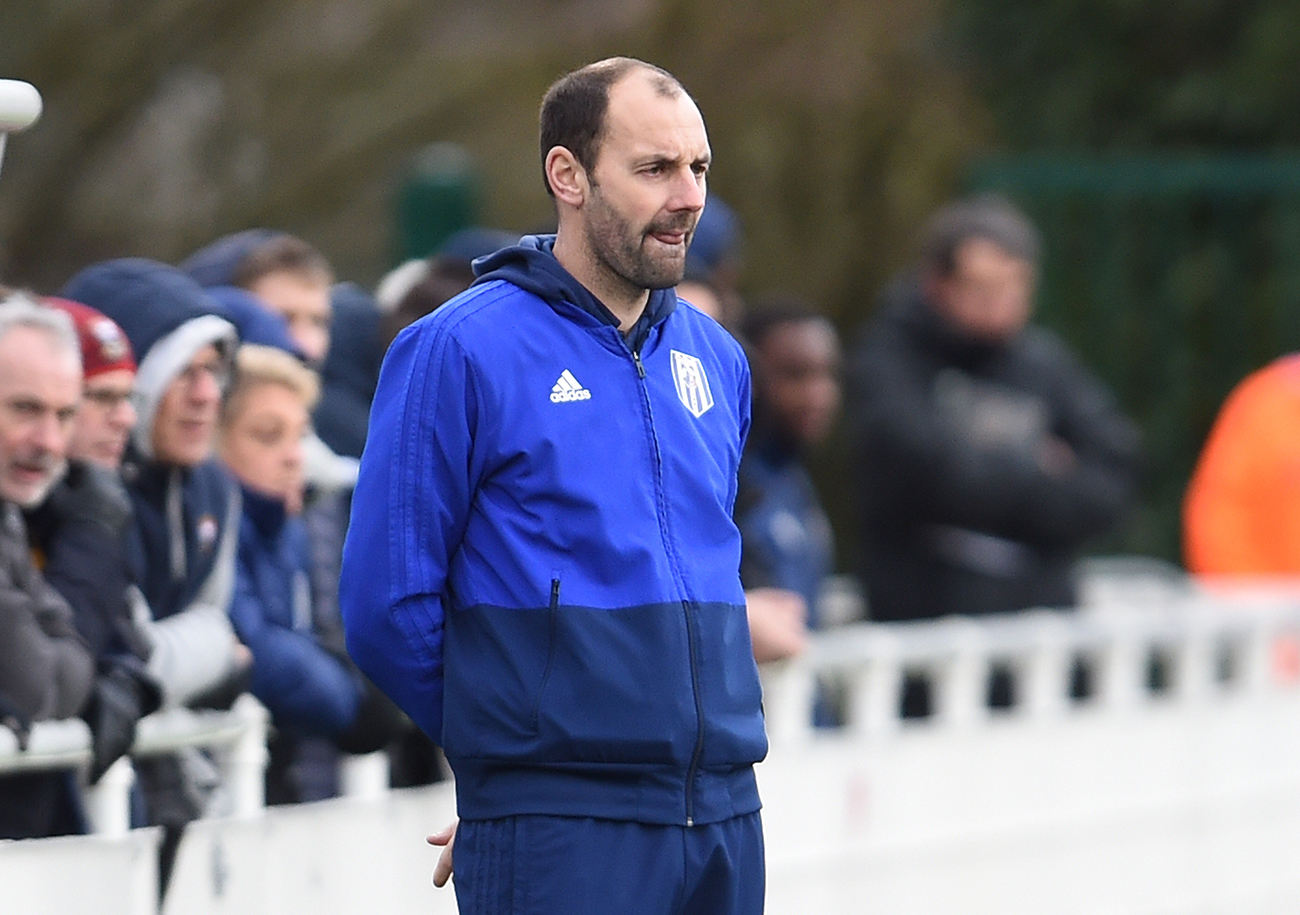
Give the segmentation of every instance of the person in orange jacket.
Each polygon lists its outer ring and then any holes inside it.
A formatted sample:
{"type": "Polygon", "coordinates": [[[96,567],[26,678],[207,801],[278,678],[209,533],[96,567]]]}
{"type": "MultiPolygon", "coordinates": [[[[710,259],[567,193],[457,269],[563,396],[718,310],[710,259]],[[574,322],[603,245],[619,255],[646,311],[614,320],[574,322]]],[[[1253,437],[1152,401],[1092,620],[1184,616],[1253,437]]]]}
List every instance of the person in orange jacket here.
{"type": "Polygon", "coordinates": [[[1187,488],[1183,506],[1183,559],[1189,572],[1206,575],[1269,576],[1300,574],[1300,353],[1282,357],[1246,377],[1227,397],[1213,425],[1187,488]]]}

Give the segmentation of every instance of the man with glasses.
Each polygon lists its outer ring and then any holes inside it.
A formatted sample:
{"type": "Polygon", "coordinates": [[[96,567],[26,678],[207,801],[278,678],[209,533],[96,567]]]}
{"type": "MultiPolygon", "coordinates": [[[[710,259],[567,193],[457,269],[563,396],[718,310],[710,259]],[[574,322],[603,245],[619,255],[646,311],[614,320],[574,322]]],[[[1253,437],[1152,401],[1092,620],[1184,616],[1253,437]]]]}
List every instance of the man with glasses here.
{"type": "Polygon", "coordinates": [[[242,665],[227,615],[233,579],[233,553],[239,500],[228,476],[213,458],[217,417],[237,338],[234,330],[195,283],[173,267],[142,259],[124,259],[92,265],[72,279],[62,293],[101,312],[121,326],[136,354],[135,407],[139,415],[126,450],[123,471],[135,516],[131,550],[136,580],[157,625],[150,669],[161,680],[166,704],[189,704],[225,680],[242,665]],[[160,624],[177,616],[173,626],[160,624]]]}
{"type": "MultiPolygon", "coordinates": [[[[147,259],[129,258],[96,263],[72,278],[60,294],[98,310],[122,327],[139,362],[133,390],[138,419],[128,442],[122,469],[134,516],[127,548],[131,573],[150,617],[147,671],[161,683],[163,705],[228,705],[246,683],[251,654],[235,638],[227,610],[232,596],[240,504],[236,487],[213,455],[219,409],[237,342],[236,330],[197,284],[176,268],[147,259]]],[[[137,769],[145,785],[149,821],[175,827],[164,844],[163,876],[167,870],[167,850],[179,838],[179,827],[202,812],[203,801],[192,782],[148,761],[137,769]]]]}

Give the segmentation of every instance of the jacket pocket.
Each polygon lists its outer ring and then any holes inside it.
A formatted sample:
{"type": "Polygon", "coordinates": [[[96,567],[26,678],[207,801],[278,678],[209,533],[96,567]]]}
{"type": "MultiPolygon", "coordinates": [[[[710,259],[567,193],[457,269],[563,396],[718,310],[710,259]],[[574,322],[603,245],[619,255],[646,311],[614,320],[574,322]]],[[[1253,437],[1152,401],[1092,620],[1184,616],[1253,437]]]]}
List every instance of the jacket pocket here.
{"type": "Polygon", "coordinates": [[[538,733],[540,729],[540,715],[544,697],[555,663],[558,617],[561,583],[557,573],[551,580],[548,614],[546,645],[546,657],[541,680],[538,689],[530,720],[533,733],[538,733]]]}

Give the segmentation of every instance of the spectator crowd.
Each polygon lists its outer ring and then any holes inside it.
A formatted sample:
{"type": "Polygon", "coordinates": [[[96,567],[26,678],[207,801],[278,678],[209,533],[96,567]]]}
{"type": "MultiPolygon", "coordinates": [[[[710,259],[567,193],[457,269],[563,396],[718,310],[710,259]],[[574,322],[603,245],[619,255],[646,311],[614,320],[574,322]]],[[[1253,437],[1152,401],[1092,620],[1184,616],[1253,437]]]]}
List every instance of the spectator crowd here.
{"type": "MultiPolygon", "coordinates": [[[[22,741],[36,720],[81,717],[93,736],[93,760],[87,771],[0,774],[0,839],[84,832],[83,790],[130,750],[139,719],[165,707],[224,708],[248,691],[271,712],[267,802],[293,804],[337,795],[340,758],[387,749],[395,787],[444,778],[438,748],[357,669],[345,650],[338,604],[339,566],[350,513],[352,492],[384,351],[395,335],[474,283],[473,260],[517,243],[518,233],[474,227],[451,236],[437,252],[394,269],[373,291],[340,279],[314,245],[285,232],[257,228],[221,238],[176,265],[132,257],[91,263],[56,290],[0,290],[0,718],[22,741]]],[[[1041,247],[1033,224],[1004,198],[977,197],[947,204],[925,227],[917,260],[883,291],[878,308],[847,346],[816,304],[780,292],[742,297],[740,222],[726,203],[711,198],[698,225],[679,297],[735,333],[747,350],[753,375],[753,420],[741,466],[733,517],[743,539],[742,568],[755,660],[772,664],[803,651],[809,631],[827,626],[824,593],[837,570],[860,580],[867,619],[881,623],[1075,605],[1075,564],[1092,540],[1121,523],[1136,494],[1141,464],[1139,434],[1104,387],[1056,336],[1031,321],[1041,247]],[[838,570],[834,534],[809,460],[844,415],[861,554],[838,570]]],[[[1197,571],[1296,571],[1293,555],[1255,559],[1246,550],[1295,552],[1273,491],[1294,458],[1264,432],[1291,427],[1300,375],[1290,358],[1247,382],[1227,407],[1189,491],[1187,541],[1197,571]],[[1262,442],[1251,450],[1233,450],[1249,434],[1262,442]]],[[[197,750],[136,761],[134,822],[164,827],[162,875],[187,823],[209,811],[215,787],[211,763],[197,750]]],[[[824,684],[810,713],[824,727],[842,720],[832,684],[824,684]]],[[[925,683],[910,683],[900,698],[904,714],[926,714],[925,683]]],[[[1012,703],[1011,686],[992,678],[989,702],[1012,703]]]]}

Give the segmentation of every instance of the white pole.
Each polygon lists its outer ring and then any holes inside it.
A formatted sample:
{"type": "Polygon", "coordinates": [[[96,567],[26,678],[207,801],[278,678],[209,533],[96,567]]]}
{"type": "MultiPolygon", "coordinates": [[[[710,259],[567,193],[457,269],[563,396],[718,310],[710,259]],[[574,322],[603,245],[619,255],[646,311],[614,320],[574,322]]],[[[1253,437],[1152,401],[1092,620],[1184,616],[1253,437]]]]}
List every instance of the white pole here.
{"type": "Polygon", "coordinates": [[[243,732],[230,748],[226,776],[232,795],[232,814],[237,817],[251,817],[261,812],[265,806],[264,780],[268,757],[266,742],[270,716],[268,711],[251,694],[245,693],[236,700],[231,710],[244,724],[243,732]]]}
{"type": "Polygon", "coordinates": [[[42,102],[40,94],[31,84],[18,80],[0,79],[0,164],[2,164],[7,133],[22,131],[31,126],[40,116],[42,109],[42,102]]]}
{"type": "Polygon", "coordinates": [[[87,789],[85,793],[88,818],[94,833],[111,837],[125,836],[130,828],[130,792],[135,780],[135,772],[128,756],[123,756],[110,765],[95,785],[87,789]]]}

